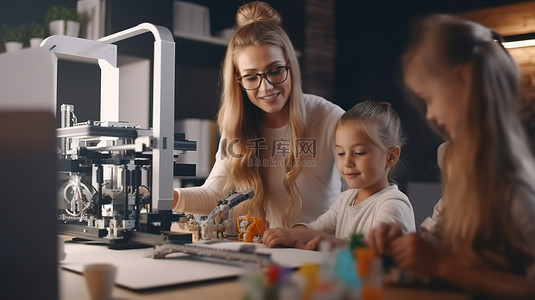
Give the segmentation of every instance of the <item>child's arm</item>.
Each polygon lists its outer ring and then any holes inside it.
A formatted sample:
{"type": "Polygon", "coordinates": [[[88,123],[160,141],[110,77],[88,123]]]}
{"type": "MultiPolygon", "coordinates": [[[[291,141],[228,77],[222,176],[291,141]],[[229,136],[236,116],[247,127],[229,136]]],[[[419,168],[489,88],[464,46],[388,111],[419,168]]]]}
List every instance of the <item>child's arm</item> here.
{"type": "Polygon", "coordinates": [[[297,244],[295,248],[299,248],[309,250],[320,250],[319,247],[321,241],[328,241],[330,245],[331,248],[335,248],[347,244],[347,240],[337,238],[324,232],[312,232],[316,235],[306,243],[304,244],[297,244]]]}
{"type": "Polygon", "coordinates": [[[320,240],[328,238],[334,238],[330,235],[335,233],[338,211],[339,207],[345,205],[346,198],[340,196],[334,204],[324,213],[311,223],[298,223],[293,226],[291,230],[280,228],[275,228],[266,230],[262,238],[262,242],[268,247],[273,247],[280,245],[305,249],[316,249],[320,240]],[[315,238],[320,239],[308,245],[306,245],[315,238]]]}
{"type": "Polygon", "coordinates": [[[423,239],[419,234],[412,233],[403,236],[392,241],[390,245],[391,254],[396,262],[401,268],[410,269],[422,272],[436,278],[442,279],[470,293],[487,296],[500,299],[535,299],[535,279],[531,279],[508,273],[499,271],[486,267],[476,267],[468,264],[462,261],[457,257],[451,256],[436,249],[430,242],[423,239]]]}
{"type": "Polygon", "coordinates": [[[261,242],[268,247],[283,246],[291,247],[302,248],[315,236],[321,232],[310,229],[304,225],[298,224],[291,229],[279,228],[272,228],[265,231],[262,237],[261,242]]]}
{"type": "Polygon", "coordinates": [[[320,241],[327,240],[333,245],[339,245],[346,242],[344,240],[338,239],[322,231],[314,230],[300,224],[294,226],[292,229],[276,228],[269,229],[265,231],[262,237],[262,243],[268,247],[283,246],[293,247],[303,249],[312,250],[316,250],[320,241]]]}

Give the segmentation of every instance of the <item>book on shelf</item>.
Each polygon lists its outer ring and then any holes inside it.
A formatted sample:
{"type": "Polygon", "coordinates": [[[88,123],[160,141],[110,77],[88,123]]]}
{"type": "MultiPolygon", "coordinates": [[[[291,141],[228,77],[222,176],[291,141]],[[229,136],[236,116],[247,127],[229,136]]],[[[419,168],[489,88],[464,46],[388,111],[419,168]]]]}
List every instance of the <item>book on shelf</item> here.
{"type": "Polygon", "coordinates": [[[210,12],[208,7],[201,5],[184,1],[174,1],[173,24],[173,34],[178,35],[181,33],[191,34],[203,36],[210,36],[211,33],[210,28],[210,12]]]}

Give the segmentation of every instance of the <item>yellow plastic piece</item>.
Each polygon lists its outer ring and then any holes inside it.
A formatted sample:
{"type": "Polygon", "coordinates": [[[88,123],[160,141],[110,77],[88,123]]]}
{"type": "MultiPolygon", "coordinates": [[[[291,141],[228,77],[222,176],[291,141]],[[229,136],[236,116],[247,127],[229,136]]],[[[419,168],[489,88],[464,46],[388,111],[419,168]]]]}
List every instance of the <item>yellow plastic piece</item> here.
{"type": "Polygon", "coordinates": [[[314,292],[316,291],[319,279],[319,265],[315,264],[304,264],[299,268],[298,272],[305,280],[305,286],[302,299],[305,300],[309,300],[313,299],[314,292]]]}

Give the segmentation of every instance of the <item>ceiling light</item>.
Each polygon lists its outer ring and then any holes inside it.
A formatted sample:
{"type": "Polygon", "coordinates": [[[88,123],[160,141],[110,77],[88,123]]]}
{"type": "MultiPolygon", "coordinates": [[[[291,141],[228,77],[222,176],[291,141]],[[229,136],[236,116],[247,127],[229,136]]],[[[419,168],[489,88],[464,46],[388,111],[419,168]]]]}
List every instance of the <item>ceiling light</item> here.
{"type": "Polygon", "coordinates": [[[504,37],[503,47],[510,49],[515,48],[526,47],[535,46],[535,33],[528,33],[530,34],[526,34],[511,36],[504,37]]]}

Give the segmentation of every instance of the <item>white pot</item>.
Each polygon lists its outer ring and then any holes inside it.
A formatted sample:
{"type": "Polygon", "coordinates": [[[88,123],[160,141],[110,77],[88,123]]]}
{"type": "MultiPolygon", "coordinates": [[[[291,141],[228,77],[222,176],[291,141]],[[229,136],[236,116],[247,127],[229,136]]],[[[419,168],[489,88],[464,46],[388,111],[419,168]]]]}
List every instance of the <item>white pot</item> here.
{"type": "Polygon", "coordinates": [[[67,27],[65,33],[65,35],[74,37],[78,37],[79,35],[80,27],[80,23],[78,22],[69,20],[69,21],[65,22],[67,23],[67,27]]]}
{"type": "Polygon", "coordinates": [[[49,31],[50,35],[64,35],[65,31],[65,24],[64,20],[54,20],[49,23],[49,31]]]}
{"type": "Polygon", "coordinates": [[[22,49],[23,47],[23,43],[21,42],[5,42],[5,46],[6,52],[14,52],[22,49]]]}
{"type": "Polygon", "coordinates": [[[44,40],[41,38],[31,38],[30,41],[29,39],[30,47],[35,48],[39,47],[41,43],[44,40]]]}
{"type": "Polygon", "coordinates": [[[49,23],[49,29],[50,35],[66,35],[76,37],[78,37],[80,28],[80,23],[75,21],[67,20],[69,21],[61,20],[54,20],[49,23]]]}

